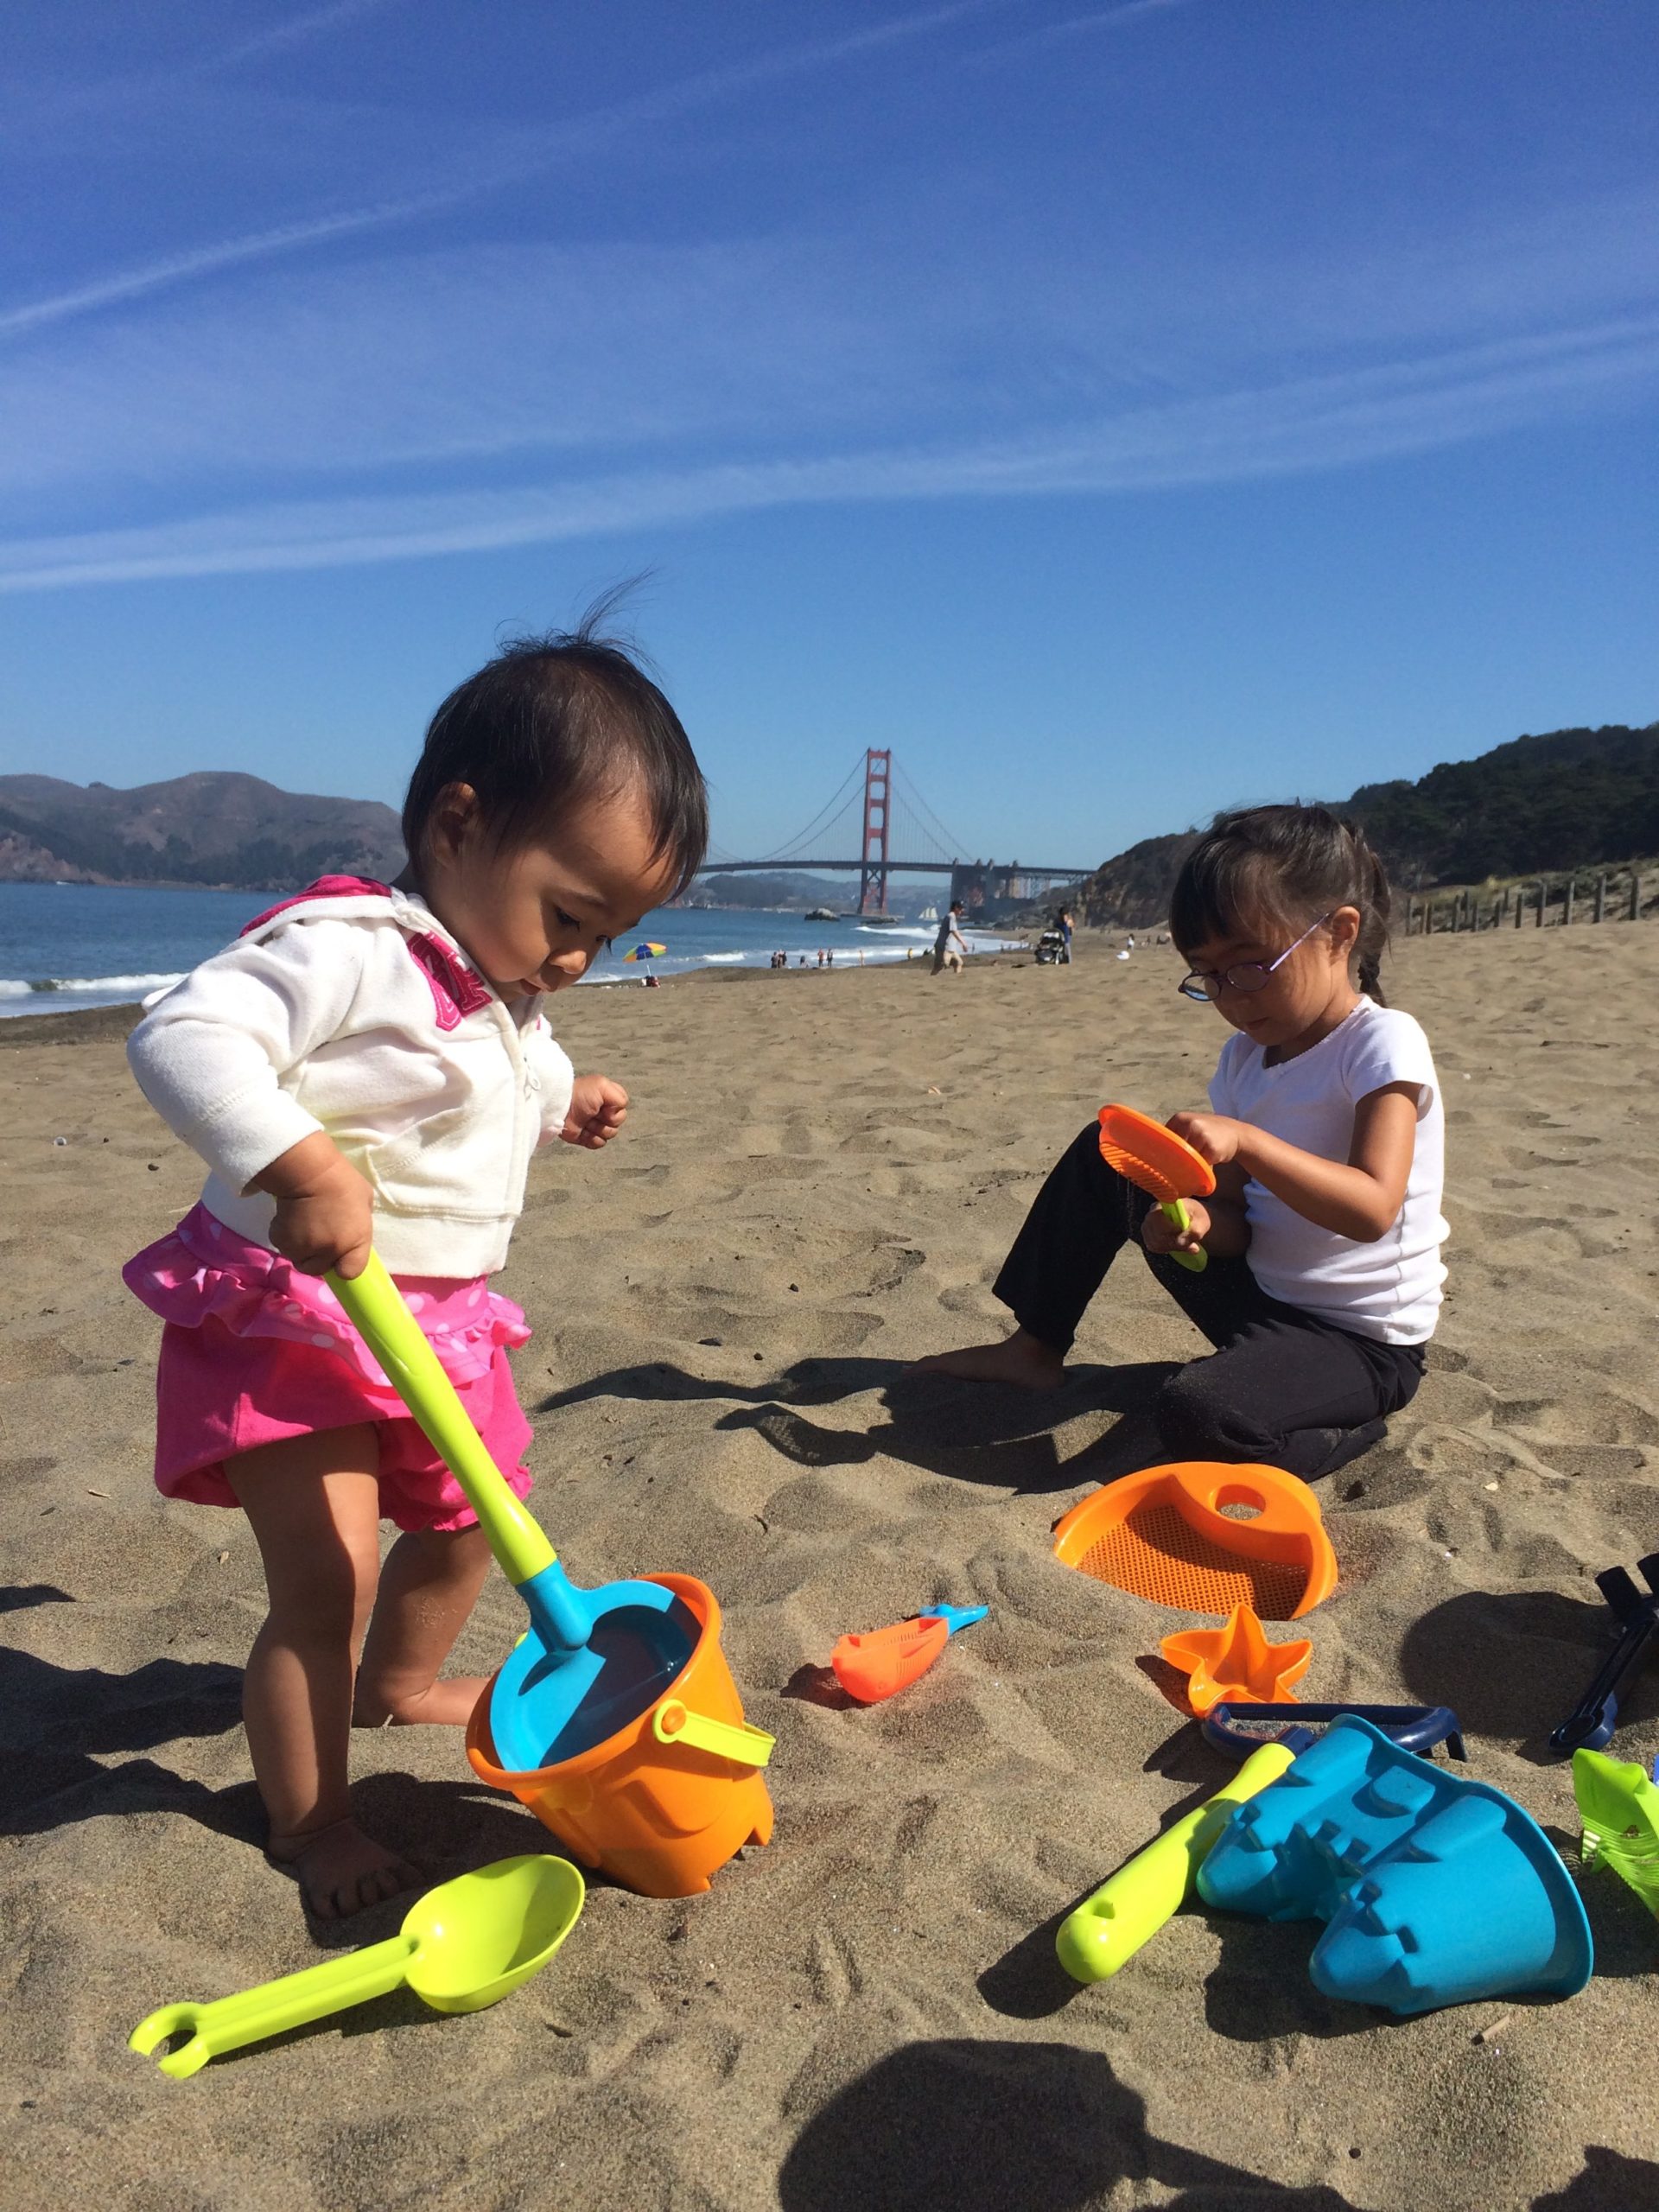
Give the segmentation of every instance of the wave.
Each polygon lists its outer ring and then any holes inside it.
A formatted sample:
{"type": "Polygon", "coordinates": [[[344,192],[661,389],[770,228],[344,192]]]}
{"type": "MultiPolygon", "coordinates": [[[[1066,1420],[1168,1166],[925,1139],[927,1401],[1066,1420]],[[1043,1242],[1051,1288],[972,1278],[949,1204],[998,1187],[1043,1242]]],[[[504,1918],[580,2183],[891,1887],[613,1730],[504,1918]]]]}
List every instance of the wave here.
{"type": "Polygon", "coordinates": [[[0,979],[0,998],[17,999],[35,995],[71,995],[123,991],[135,994],[169,987],[182,981],[185,970],[169,973],[132,974],[87,978],[47,977],[34,979],[0,979]]]}
{"type": "Polygon", "coordinates": [[[723,964],[729,963],[739,963],[746,962],[747,956],[743,950],[704,953],[701,957],[705,963],[723,964]]]}

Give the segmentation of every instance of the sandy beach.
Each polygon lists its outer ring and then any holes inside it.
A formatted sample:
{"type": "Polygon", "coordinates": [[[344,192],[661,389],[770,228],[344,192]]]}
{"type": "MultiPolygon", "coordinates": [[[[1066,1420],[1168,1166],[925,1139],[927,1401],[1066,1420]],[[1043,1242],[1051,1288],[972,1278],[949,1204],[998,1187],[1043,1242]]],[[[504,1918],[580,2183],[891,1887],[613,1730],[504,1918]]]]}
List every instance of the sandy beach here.
{"type": "MultiPolygon", "coordinates": [[[[712,1586],[749,1718],[775,1734],[776,1832],[692,1902],[655,1903],[594,1881],[582,1923],[546,1974],[486,2013],[440,2018],[406,1992],[174,2083],[124,2047],[134,2021],[165,1999],[221,1995],[396,1930],[400,1905],[317,1932],[264,1858],[237,1698],[264,1585],[240,1516],[162,1503],[149,1479],[156,1323],[121,1287],[118,1264],[187,1209],[201,1177],[130,1082],[118,1013],[0,1027],[0,1154],[6,1194],[0,1454],[8,1551],[0,1612],[0,2203],[10,2212],[344,2212],[414,2205],[506,2212],[1071,2212],[1094,2207],[1519,2208],[1627,2212],[1659,2202],[1659,1925],[1611,1874],[1584,1876],[1598,1975],[1568,2003],[1503,2000],[1401,2021],[1321,1998],[1305,1965],[1315,1931],[1187,1910],[1114,1981],[1078,1990],[1052,1956],[1058,1919],[1126,1856],[1224,1779],[1154,1653],[1179,1617],[1062,1568],[1049,1554],[1052,1522],[1096,1484],[1135,1464],[1135,1408],[1199,1340],[1126,1254],[1087,1321],[1065,1391],[1039,1400],[908,1373],[914,1358],[1001,1329],[988,1285],[1043,1173],[1103,1097],[1164,1114],[1201,1101],[1224,1026],[1177,997],[1172,952],[1117,960],[1096,941],[1069,971],[1005,957],[937,980],[912,969],[698,979],[562,997],[555,1022],[578,1065],[615,1074],[636,1101],[626,1136],[603,1157],[543,1154],[504,1284],[537,1329],[517,1368],[536,1424],[534,1507],[579,1580],[677,1568],[712,1586]],[[837,1634],[897,1619],[937,1598],[992,1609],[901,1699],[860,1711],[826,1694],[822,1669],[837,1634]]],[[[1341,1586],[1312,1617],[1307,1696],[1454,1704],[1477,1775],[1516,1796],[1571,1856],[1579,1834],[1568,1773],[1544,1742],[1593,1669],[1606,1615],[1591,1577],[1658,1542],[1659,929],[1646,924],[1411,941],[1386,978],[1433,1039],[1448,1106],[1451,1294],[1423,1390],[1382,1446],[1323,1487],[1341,1586]]],[[[550,1840],[525,1812],[474,1782],[452,1732],[399,1730],[356,1739],[359,1808],[436,1878],[550,1840]]],[[[488,1670],[518,1634],[523,1609],[493,1576],[458,1657],[488,1670]]],[[[1659,1664],[1630,1698],[1614,1751],[1646,1762],[1659,1750],[1659,1664]]]]}

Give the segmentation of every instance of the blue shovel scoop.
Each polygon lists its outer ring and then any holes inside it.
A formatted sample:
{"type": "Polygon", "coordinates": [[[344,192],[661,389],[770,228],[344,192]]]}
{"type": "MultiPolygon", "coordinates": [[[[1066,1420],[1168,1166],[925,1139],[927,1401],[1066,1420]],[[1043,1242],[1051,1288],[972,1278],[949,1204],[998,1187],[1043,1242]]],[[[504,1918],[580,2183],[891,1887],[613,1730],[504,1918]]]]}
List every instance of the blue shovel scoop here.
{"type": "Polygon", "coordinates": [[[477,1516],[495,1559],[527,1606],[531,1625],[499,1671],[491,1691],[489,1731],[501,1765],[528,1772],[578,1755],[651,1708],[690,1659],[701,1630],[696,1616],[666,1586],[646,1580],[619,1580],[587,1592],[572,1586],[544,1533],[505,1481],[424,1336],[377,1255],[372,1255],[362,1274],[349,1281],[331,1270],[327,1281],[416,1421],[454,1476],[477,1516]]]}

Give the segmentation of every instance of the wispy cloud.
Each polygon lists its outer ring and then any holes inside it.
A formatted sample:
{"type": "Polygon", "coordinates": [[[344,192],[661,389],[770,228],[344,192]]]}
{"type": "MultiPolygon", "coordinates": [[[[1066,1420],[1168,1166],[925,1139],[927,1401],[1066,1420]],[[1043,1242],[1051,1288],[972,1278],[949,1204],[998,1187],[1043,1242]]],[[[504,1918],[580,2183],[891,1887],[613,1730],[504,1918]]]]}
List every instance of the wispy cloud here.
{"type": "Polygon", "coordinates": [[[1650,394],[1659,385],[1659,315],[1429,356],[1374,369],[1260,385],[1020,439],[870,448],[843,454],[637,471],[526,488],[286,502],[134,529],[16,541],[0,548],[0,592],[156,579],[305,569],[487,550],[689,524],[717,515],[791,505],[1111,493],[1238,481],[1376,461],[1514,429],[1549,414],[1650,394]]]}
{"type": "Polygon", "coordinates": [[[141,298],[201,276],[262,261],[310,245],[375,229],[454,204],[454,193],[444,192],[381,203],[256,232],[150,261],[0,314],[0,336],[21,334],[73,319],[103,308],[141,298]]]}
{"type": "Polygon", "coordinates": [[[981,49],[971,58],[978,62],[1021,49],[1054,46],[1090,34],[1122,26],[1144,16],[1165,14],[1192,4],[1192,0],[1121,0],[1121,4],[1094,10],[1004,39],[981,49]]]}
{"type": "Polygon", "coordinates": [[[1151,266],[1106,241],[1058,241],[1054,260],[982,228],[918,260],[908,236],[852,235],[628,244],[488,243],[268,270],[0,354],[0,528],[37,529],[41,513],[106,516],[125,503],[237,506],[254,487],[289,498],[500,473],[631,466],[900,447],[976,448],[1036,423],[1113,423],[1128,412],[1333,372],[1462,357],[1548,331],[1605,329],[1659,308],[1643,244],[1659,219],[1659,195],[1615,194],[1509,228],[1392,242],[1365,254],[1194,255],[1151,266]]]}
{"type": "Polygon", "coordinates": [[[326,35],[400,3],[400,0],[334,0],[334,3],[308,10],[203,55],[192,67],[202,74],[226,73],[326,35]]]}
{"type": "MultiPolygon", "coordinates": [[[[461,206],[537,175],[559,162],[593,152],[642,124],[666,122],[765,85],[837,64],[934,32],[964,18],[1007,8],[1014,0],[946,0],[948,3],[696,74],[532,134],[516,134],[515,148],[505,157],[484,155],[440,186],[245,233],[153,259],[0,312],[0,337],[19,335],[210,276],[362,232],[379,231],[461,206]]],[[[324,10],[263,35],[264,41],[297,38],[331,17],[356,13],[380,0],[358,0],[347,8],[324,10]]],[[[231,57],[245,58],[259,41],[220,54],[212,66],[228,67],[231,57]]]]}

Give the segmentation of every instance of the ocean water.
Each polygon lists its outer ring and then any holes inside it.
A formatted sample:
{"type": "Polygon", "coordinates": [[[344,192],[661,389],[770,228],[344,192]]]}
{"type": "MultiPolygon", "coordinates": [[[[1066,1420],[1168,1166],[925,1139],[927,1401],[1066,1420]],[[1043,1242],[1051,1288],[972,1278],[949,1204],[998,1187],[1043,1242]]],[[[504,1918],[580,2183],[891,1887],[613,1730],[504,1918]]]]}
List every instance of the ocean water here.
{"type": "MultiPolygon", "coordinates": [[[[162,987],[233,940],[245,923],[277,901],[280,893],[211,891],[0,883],[0,1017],[129,1002],[162,987]]],[[[687,908],[664,909],[645,918],[635,938],[601,957],[586,981],[596,984],[638,982],[643,969],[622,957],[633,944],[650,939],[668,948],[651,963],[662,976],[709,966],[746,965],[765,969],[774,950],[814,966],[819,949],[834,952],[836,966],[902,960],[931,946],[937,925],[878,926],[851,918],[833,923],[808,922],[795,913],[687,908]]],[[[970,945],[988,950],[1003,940],[969,934],[970,945]]]]}

